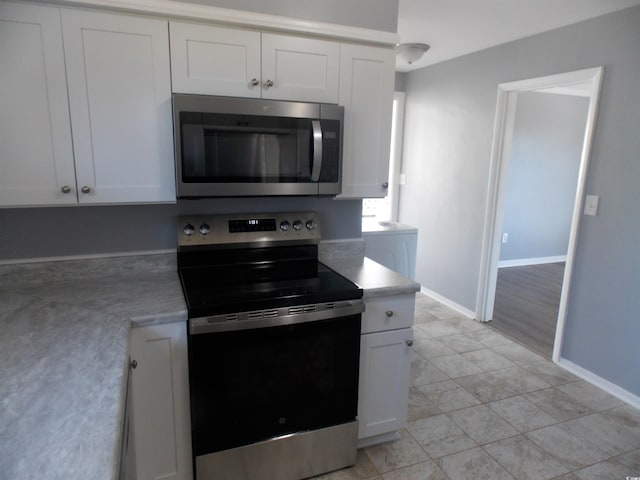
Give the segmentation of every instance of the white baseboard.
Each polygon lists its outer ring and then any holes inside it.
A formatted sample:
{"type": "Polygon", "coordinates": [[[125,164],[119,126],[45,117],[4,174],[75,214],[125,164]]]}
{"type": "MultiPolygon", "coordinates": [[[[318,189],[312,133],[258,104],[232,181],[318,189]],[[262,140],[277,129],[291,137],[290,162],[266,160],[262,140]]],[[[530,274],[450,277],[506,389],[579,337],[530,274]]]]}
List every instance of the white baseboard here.
{"type": "Polygon", "coordinates": [[[617,398],[635,408],[640,409],[640,397],[603,378],[584,368],[579,366],[572,362],[566,359],[561,357],[556,364],[573,374],[590,383],[617,398]]]}
{"type": "Polygon", "coordinates": [[[562,256],[539,257],[518,259],[508,260],[503,260],[498,262],[498,268],[514,267],[523,266],[542,264],[553,263],[566,262],[567,258],[567,255],[560,255],[562,256]]]}
{"type": "Polygon", "coordinates": [[[431,297],[439,302],[463,315],[468,318],[472,319],[476,319],[476,314],[472,311],[461,305],[439,294],[424,287],[421,287],[420,292],[430,297],[431,297]]]}

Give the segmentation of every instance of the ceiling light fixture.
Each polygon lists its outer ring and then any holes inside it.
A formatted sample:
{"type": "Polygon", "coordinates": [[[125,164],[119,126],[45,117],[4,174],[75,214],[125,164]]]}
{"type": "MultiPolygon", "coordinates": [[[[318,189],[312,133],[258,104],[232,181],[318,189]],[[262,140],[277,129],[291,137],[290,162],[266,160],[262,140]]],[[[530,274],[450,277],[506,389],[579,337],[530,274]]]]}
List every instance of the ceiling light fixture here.
{"type": "Polygon", "coordinates": [[[423,56],[425,52],[429,50],[430,46],[426,44],[422,43],[405,43],[396,45],[397,53],[398,57],[402,60],[410,64],[418,60],[423,56]]]}

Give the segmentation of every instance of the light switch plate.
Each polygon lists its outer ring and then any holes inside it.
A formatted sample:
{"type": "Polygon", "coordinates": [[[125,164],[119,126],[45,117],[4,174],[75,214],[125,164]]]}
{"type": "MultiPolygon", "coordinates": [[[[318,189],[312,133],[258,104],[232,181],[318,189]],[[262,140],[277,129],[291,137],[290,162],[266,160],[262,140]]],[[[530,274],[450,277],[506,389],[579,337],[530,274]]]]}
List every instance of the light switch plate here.
{"type": "Polygon", "coordinates": [[[586,195],[584,211],[584,215],[596,216],[598,212],[599,196],[595,195],[586,195]]]}

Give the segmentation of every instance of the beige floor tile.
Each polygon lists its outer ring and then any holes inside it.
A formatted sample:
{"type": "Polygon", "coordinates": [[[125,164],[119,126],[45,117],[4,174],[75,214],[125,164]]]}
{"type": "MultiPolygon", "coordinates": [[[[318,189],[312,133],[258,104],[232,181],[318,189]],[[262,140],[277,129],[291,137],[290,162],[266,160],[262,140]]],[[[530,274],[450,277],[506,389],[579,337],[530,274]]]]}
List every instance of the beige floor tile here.
{"type": "Polygon", "coordinates": [[[460,354],[454,354],[450,355],[446,355],[432,358],[431,360],[433,364],[451,378],[454,378],[466,376],[478,373],[481,373],[481,369],[471,361],[468,360],[460,354]]]}
{"type": "Polygon", "coordinates": [[[386,473],[382,476],[383,480],[449,480],[439,467],[432,461],[428,461],[422,463],[403,468],[392,472],[386,473]]]}
{"type": "Polygon", "coordinates": [[[481,402],[461,387],[455,381],[448,380],[419,387],[419,391],[433,404],[437,406],[442,413],[477,405],[481,402]]]}
{"type": "Polygon", "coordinates": [[[416,387],[410,387],[407,420],[410,422],[423,418],[443,413],[440,409],[436,402],[426,396],[416,387]]]}
{"type": "Polygon", "coordinates": [[[556,387],[565,393],[569,396],[590,408],[594,411],[600,411],[610,409],[624,404],[622,401],[585,381],[579,381],[556,387]]]}
{"type": "Polygon", "coordinates": [[[479,445],[481,445],[517,435],[519,432],[512,426],[495,413],[485,405],[479,405],[456,411],[450,413],[450,418],[461,428],[479,445]]]}
{"type": "Polygon", "coordinates": [[[542,361],[546,359],[537,354],[514,342],[506,345],[499,345],[491,348],[495,351],[515,363],[522,365],[542,361]]]}
{"type": "Polygon", "coordinates": [[[554,424],[558,421],[530,402],[525,398],[521,396],[517,396],[496,401],[488,404],[488,407],[521,432],[526,432],[554,424]]]}
{"type": "Polygon", "coordinates": [[[483,447],[491,456],[515,477],[520,480],[544,480],[553,478],[568,472],[567,468],[561,464],[553,457],[534,443],[521,435],[490,444],[483,447]]]}
{"type": "Polygon", "coordinates": [[[513,391],[519,394],[522,394],[550,387],[549,383],[532,373],[519,366],[515,366],[498,370],[493,372],[496,377],[500,379],[513,391]]]}
{"type": "Polygon", "coordinates": [[[497,370],[513,366],[513,362],[488,348],[472,351],[460,354],[466,359],[474,363],[482,371],[490,371],[497,370]]]}
{"type": "Polygon", "coordinates": [[[459,452],[476,446],[475,442],[462,430],[456,425],[450,417],[444,414],[434,416],[409,423],[407,429],[411,435],[415,438],[427,453],[433,458],[435,458],[459,452]]]}
{"type": "Polygon", "coordinates": [[[634,471],[628,467],[616,461],[606,461],[582,469],[575,472],[576,476],[581,480],[607,480],[634,479],[640,476],[639,471],[634,471]]]}
{"type": "Polygon", "coordinates": [[[449,335],[447,336],[439,337],[440,342],[457,353],[463,353],[488,348],[484,344],[474,339],[468,334],[463,334],[449,335]]]}
{"type": "Polygon", "coordinates": [[[558,424],[527,433],[525,436],[534,442],[553,456],[564,465],[571,470],[578,469],[606,459],[610,456],[609,455],[587,440],[578,436],[564,424],[558,424]]]}
{"type": "Polygon", "coordinates": [[[433,363],[418,354],[414,353],[412,357],[411,372],[411,384],[415,386],[425,385],[449,379],[447,375],[436,367],[433,363]]]}
{"type": "Polygon", "coordinates": [[[590,409],[584,405],[570,397],[565,393],[557,389],[557,387],[553,387],[547,389],[535,391],[524,395],[527,399],[560,422],[566,421],[593,413],[590,409]]]}
{"type": "Polygon", "coordinates": [[[514,343],[513,341],[499,333],[491,329],[486,325],[485,328],[470,332],[466,334],[475,340],[481,343],[487,347],[492,347],[502,345],[510,345],[514,343]]]}
{"type": "Polygon", "coordinates": [[[317,480],[360,480],[364,479],[371,480],[379,480],[382,478],[369,458],[365,453],[363,449],[359,449],[357,454],[356,463],[357,464],[352,467],[347,468],[332,472],[313,478],[317,480]]]}
{"type": "Polygon", "coordinates": [[[456,378],[455,382],[460,385],[467,391],[484,403],[498,400],[516,395],[517,393],[511,389],[507,383],[502,379],[496,376],[494,372],[483,372],[483,373],[456,378]]]}
{"type": "Polygon", "coordinates": [[[522,365],[522,367],[544,380],[553,386],[561,385],[580,380],[577,377],[549,361],[545,360],[543,361],[535,362],[522,365]]]}
{"type": "Polygon", "coordinates": [[[413,348],[415,352],[428,359],[434,357],[455,354],[454,351],[446,346],[437,339],[428,337],[420,337],[414,340],[413,348]]]}
{"type": "Polygon", "coordinates": [[[450,479],[461,480],[476,480],[480,479],[503,480],[512,480],[514,477],[508,473],[505,469],[494,460],[485,451],[480,448],[475,448],[441,458],[438,462],[440,466],[450,479]]]}
{"type": "Polygon", "coordinates": [[[602,412],[571,420],[565,424],[574,432],[581,437],[586,439],[593,443],[611,456],[618,455],[634,450],[640,447],[640,435],[625,428],[625,423],[616,416],[611,414],[605,415],[609,412],[602,412]]]}
{"type": "Polygon", "coordinates": [[[399,440],[385,443],[366,448],[364,451],[378,471],[381,473],[389,472],[407,466],[423,462],[429,460],[428,456],[416,441],[405,429],[399,432],[401,437],[399,440]]]}

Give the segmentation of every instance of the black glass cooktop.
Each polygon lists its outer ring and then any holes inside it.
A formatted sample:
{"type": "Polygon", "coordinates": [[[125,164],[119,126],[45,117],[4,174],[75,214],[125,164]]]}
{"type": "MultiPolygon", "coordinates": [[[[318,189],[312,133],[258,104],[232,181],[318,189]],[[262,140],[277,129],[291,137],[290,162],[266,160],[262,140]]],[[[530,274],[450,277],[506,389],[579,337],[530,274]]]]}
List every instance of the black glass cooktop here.
{"type": "Polygon", "coordinates": [[[236,250],[208,252],[178,253],[179,273],[190,318],[291,306],[362,298],[362,290],[354,284],[317,260],[317,247],[306,248],[276,250],[272,249],[236,250]]]}

